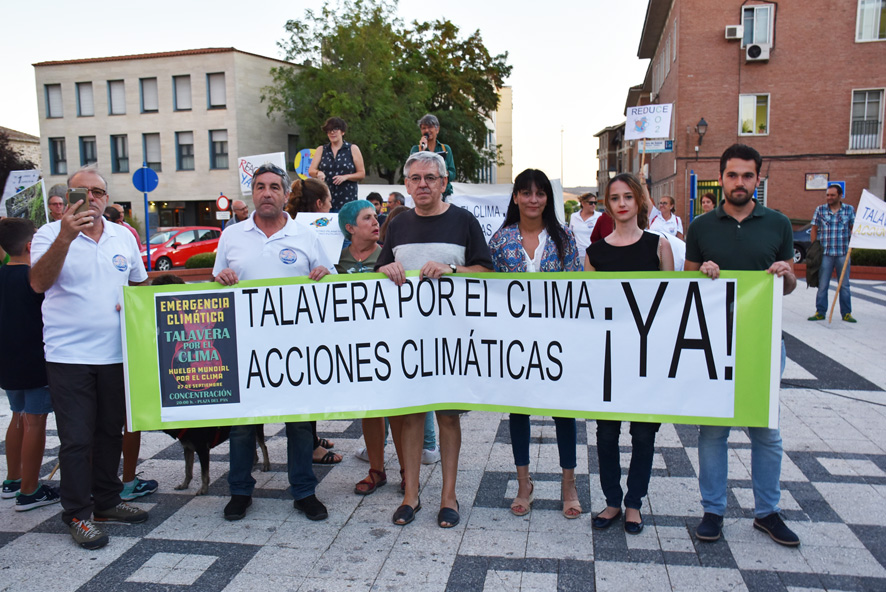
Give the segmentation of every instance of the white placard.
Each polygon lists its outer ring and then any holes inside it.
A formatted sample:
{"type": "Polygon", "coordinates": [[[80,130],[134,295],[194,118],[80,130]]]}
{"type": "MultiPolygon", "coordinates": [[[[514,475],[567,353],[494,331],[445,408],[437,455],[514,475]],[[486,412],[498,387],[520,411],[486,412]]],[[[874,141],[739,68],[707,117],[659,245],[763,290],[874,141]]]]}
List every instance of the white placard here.
{"type": "Polygon", "coordinates": [[[248,196],[252,194],[251,189],[253,174],[254,170],[264,164],[269,162],[279,167],[280,169],[285,170],[286,164],[284,152],[280,152],[249,156],[238,158],[238,169],[240,186],[242,195],[248,196]]]}
{"type": "Polygon", "coordinates": [[[886,203],[867,190],[863,190],[859,204],[850,240],[850,248],[860,248],[886,250],[886,203]]]}
{"type": "Polygon", "coordinates": [[[636,107],[628,107],[626,116],[625,135],[625,140],[635,140],[647,138],[669,138],[673,108],[673,104],[652,104],[636,107]]]}
{"type": "Polygon", "coordinates": [[[344,237],[339,226],[338,219],[338,213],[315,213],[299,212],[294,220],[300,225],[312,228],[318,233],[322,245],[327,254],[334,263],[339,262],[344,241],[344,237]]]}

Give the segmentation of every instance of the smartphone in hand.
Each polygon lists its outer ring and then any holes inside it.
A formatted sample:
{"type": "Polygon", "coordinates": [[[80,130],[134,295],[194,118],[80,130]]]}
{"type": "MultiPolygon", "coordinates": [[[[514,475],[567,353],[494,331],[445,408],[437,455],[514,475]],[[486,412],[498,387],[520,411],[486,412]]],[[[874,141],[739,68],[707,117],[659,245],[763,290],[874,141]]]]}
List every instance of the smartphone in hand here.
{"type": "Polygon", "coordinates": [[[73,205],[82,199],[83,203],[73,212],[75,214],[87,211],[89,207],[88,194],[87,190],[83,188],[72,188],[67,190],[66,196],[66,200],[69,205],[73,205]]]}

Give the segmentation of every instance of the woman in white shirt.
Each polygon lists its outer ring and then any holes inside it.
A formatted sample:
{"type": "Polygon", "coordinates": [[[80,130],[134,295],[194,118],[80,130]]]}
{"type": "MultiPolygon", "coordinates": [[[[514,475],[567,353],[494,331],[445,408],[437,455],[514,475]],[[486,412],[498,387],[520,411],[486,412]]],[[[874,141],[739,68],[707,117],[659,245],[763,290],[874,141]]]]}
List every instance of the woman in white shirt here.
{"type": "Polygon", "coordinates": [[[674,214],[675,208],[675,200],[670,196],[663,196],[658,203],[661,215],[653,220],[653,224],[649,226],[651,230],[661,230],[670,234],[684,241],[683,225],[680,218],[674,214]]]}
{"type": "Polygon", "coordinates": [[[601,214],[596,210],[597,202],[596,196],[592,193],[585,193],[579,197],[579,201],[581,208],[578,212],[574,212],[570,218],[569,226],[575,237],[577,247],[580,254],[583,254],[591,243],[591,235],[595,225],[601,214]]]}

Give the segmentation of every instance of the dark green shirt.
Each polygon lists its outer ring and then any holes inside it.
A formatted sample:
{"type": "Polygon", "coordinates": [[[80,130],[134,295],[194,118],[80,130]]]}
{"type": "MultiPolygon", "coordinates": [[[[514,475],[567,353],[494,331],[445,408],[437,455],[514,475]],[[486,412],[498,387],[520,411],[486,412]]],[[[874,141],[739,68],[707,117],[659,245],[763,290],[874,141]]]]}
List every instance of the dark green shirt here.
{"type": "Polygon", "coordinates": [[[691,224],[687,233],[686,260],[699,264],[713,260],[722,270],[766,270],[776,261],[793,260],[793,234],[789,219],[782,214],[757,203],[751,214],[740,223],[726,213],[722,202],[713,212],[697,217],[691,224]]]}

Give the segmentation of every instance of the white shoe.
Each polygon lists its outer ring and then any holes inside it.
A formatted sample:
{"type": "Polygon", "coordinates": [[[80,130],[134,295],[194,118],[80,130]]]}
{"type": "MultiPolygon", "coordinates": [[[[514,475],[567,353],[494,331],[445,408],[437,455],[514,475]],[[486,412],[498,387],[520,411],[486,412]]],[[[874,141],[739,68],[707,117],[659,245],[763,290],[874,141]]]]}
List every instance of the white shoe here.
{"type": "Polygon", "coordinates": [[[440,452],[438,447],[435,447],[434,449],[422,451],[422,464],[428,465],[437,463],[440,459],[440,452]]]}
{"type": "Polygon", "coordinates": [[[366,447],[364,447],[355,453],[355,455],[357,458],[366,462],[370,462],[366,447]]]}

